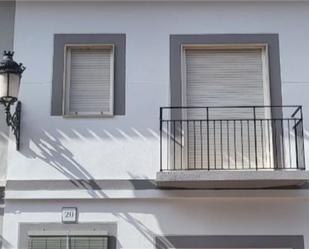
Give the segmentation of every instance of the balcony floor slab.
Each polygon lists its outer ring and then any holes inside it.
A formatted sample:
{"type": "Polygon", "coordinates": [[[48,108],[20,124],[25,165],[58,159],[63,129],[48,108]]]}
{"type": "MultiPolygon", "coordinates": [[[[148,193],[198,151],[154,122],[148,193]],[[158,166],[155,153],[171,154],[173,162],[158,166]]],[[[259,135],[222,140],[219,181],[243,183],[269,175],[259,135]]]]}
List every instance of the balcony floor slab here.
{"type": "Polygon", "coordinates": [[[301,170],[274,170],[254,171],[244,170],[240,171],[216,170],[179,170],[177,171],[169,171],[157,172],[156,181],[158,187],[165,188],[203,189],[252,189],[271,188],[293,186],[300,186],[309,180],[309,171],[301,170]]]}

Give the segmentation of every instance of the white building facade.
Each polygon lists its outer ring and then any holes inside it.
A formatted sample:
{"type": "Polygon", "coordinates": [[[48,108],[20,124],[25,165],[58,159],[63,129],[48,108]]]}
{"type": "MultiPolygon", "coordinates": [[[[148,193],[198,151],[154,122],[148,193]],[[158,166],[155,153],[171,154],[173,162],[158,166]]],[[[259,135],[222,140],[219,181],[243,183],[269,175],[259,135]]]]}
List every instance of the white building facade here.
{"type": "Polygon", "coordinates": [[[12,2],[13,19],[12,39],[2,48],[15,50],[14,59],[27,67],[23,74],[19,96],[22,106],[20,151],[15,150],[15,136],[10,135],[7,143],[3,141],[5,154],[2,162],[4,197],[2,247],[6,249],[109,248],[284,248],[303,249],[309,247],[309,191],[307,182],[308,152],[309,103],[308,99],[309,83],[308,59],[309,55],[309,1],[125,1],[24,1],[12,2]],[[198,110],[163,110],[160,123],[160,107],[200,106],[198,110]],[[70,223],[66,223],[65,208],[75,212],[70,223]],[[205,106],[229,106],[222,109],[204,109],[205,106]],[[302,106],[303,118],[297,106],[302,106]]]}

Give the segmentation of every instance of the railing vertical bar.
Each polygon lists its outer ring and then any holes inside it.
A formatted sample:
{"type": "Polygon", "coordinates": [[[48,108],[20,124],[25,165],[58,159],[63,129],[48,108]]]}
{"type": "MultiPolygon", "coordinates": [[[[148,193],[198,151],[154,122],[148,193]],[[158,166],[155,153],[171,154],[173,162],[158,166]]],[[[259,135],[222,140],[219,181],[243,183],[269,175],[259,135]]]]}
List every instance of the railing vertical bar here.
{"type": "Polygon", "coordinates": [[[166,121],[166,135],[167,147],[168,153],[166,155],[167,161],[166,159],[167,165],[167,169],[168,169],[172,168],[170,166],[170,159],[169,161],[170,157],[169,159],[170,153],[170,142],[169,131],[170,133],[169,126],[169,121],[166,121]]]}
{"type": "Polygon", "coordinates": [[[286,167],[285,160],[285,147],[284,132],[284,124],[282,118],[281,121],[281,134],[282,140],[281,138],[282,142],[281,140],[282,150],[282,168],[285,168],[286,167]]]}
{"type": "Polygon", "coordinates": [[[229,148],[230,150],[229,145],[229,120],[227,120],[227,143],[228,157],[228,169],[230,169],[230,151],[229,148]]]}
{"type": "Polygon", "coordinates": [[[301,169],[303,169],[304,171],[305,167],[305,153],[304,149],[305,151],[304,137],[303,116],[303,111],[301,105],[300,107],[300,113],[301,129],[301,137],[302,153],[302,160],[303,164],[301,169]]]}
{"type": "Polygon", "coordinates": [[[162,166],[163,168],[162,162],[163,164],[162,160],[163,162],[162,157],[163,152],[162,149],[162,125],[163,125],[162,121],[163,123],[162,118],[162,108],[160,108],[160,116],[159,114],[160,122],[160,171],[162,171],[162,166]]]}
{"type": "Polygon", "coordinates": [[[217,157],[216,152],[216,123],[214,122],[216,122],[214,119],[213,123],[213,127],[214,135],[213,133],[214,139],[213,137],[214,143],[214,168],[217,169],[216,158],[217,157]]]}
{"type": "Polygon", "coordinates": [[[268,157],[270,166],[271,168],[273,156],[273,148],[271,148],[271,140],[272,138],[270,134],[270,128],[271,124],[270,120],[267,120],[267,130],[268,146],[268,152],[269,150],[268,157]]]}
{"type": "Polygon", "coordinates": [[[190,147],[189,143],[190,145],[189,140],[189,121],[186,121],[187,128],[186,126],[187,130],[187,136],[186,134],[187,138],[186,141],[187,139],[187,164],[186,168],[189,169],[190,166],[189,161],[189,148],[190,150],[189,145],[190,147]]]}
{"type": "Polygon", "coordinates": [[[172,125],[173,129],[173,168],[176,169],[176,161],[175,163],[176,155],[176,122],[174,119],[173,123],[173,127],[172,125]]]}
{"type": "Polygon", "coordinates": [[[201,164],[201,169],[203,169],[203,134],[202,130],[203,126],[202,125],[202,121],[200,121],[200,140],[201,144],[200,142],[201,152],[201,161],[200,166],[201,164]]]}
{"type": "MultiPolygon", "coordinates": [[[[302,154],[302,162],[305,163],[305,156],[304,147],[305,149],[304,145],[305,147],[304,142],[304,135],[303,124],[302,111],[302,107],[301,109],[301,121],[300,119],[301,125],[301,143],[302,149],[301,147],[302,152],[301,150],[302,154]]],[[[301,169],[305,169],[304,166],[305,166],[303,163],[302,168],[298,168],[301,169]]]]}
{"type": "Polygon", "coordinates": [[[193,136],[194,140],[193,145],[194,155],[194,167],[196,170],[196,129],[195,125],[196,127],[196,123],[197,122],[193,121],[193,129],[194,135],[193,133],[194,137],[193,136]]]}
{"type": "Polygon", "coordinates": [[[288,145],[289,151],[289,160],[290,168],[294,167],[292,165],[291,150],[291,144],[290,131],[291,133],[290,128],[290,120],[288,119],[287,121],[288,125],[287,123],[288,127],[288,143],[289,147],[288,145]]]}
{"type": "Polygon", "coordinates": [[[253,107],[254,124],[254,142],[255,146],[254,144],[255,148],[255,161],[256,171],[258,168],[258,162],[257,147],[257,137],[256,122],[256,107],[253,107]]]}
{"type": "Polygon", "coordinates": [[[249,120],[247,120],[247,124],[248,140],[248,155],[249,165],[249,169],[251,169],[251,150],[250,146],[251,148],[250,143],[251,143],[250,138],[250,124],[249,120]]]}
{"type": "Polygon", "coordinates": [[[274,138],[274,142],[273,144],[275,153],[274,154],[274,166],[275,168],[279,168],[278,161],[278,157],[277,152],[278,154],[277,149],[278,149],[277,138],[277,129],[276,120],[273,120],[274,126],[273,125],[274,138]]]}
{"type": "Polygon", "coordinates": [[[244,153],[243,155],[244,151],[243,138],[243,122],[244,121],[240,120],[241,134],[241,150],[242,160],[241,158],[242,162],[242,170],[244,167],[244,153]]]}
{"type": "Polygon", "coordinates": [[[235,165],[234,166],[236,170],[237,168],[237,157],[236,144],[237,140],[236,142],[236,121],[234,120],[233,124],[234,128],[233,126],[234,130],[234,161],[235,165]]]}
{"type": "Polygon", "coordinates": [[[221,158],[221,169],[223,169],[223,139],[222,135],[223,137],[222,130],[222,120],[220,120],[220,144],[221,158]]]}
{"type": "Polygon", "coordinates": [[[208,170],[210,170],[210,158],[209,143],[210,143],[209,138],[209,109],[207,106],[206,111],[207,127],[207,156],[208,170]]]}
{"type": "Polygon", "coordinates": [[[295,136],[294,134],[295,138],[295,146],[296,162],[296,167],[298,170],[299,166],[299,160],[298,156],[299,158],[298,147],[298,137],[296,125],[296,120],[294,120],[294,128],[295,136]]]}
{"type": "Polygon", "coordinates": [[[180,167],[182,171],[183,169],[183,121],[180,121],[180,128],[181,136],[180,140],[181,138],[180,142],[181,140],[180,153],[180,167]]]}
{"type": "Polygon", "coordinates": [[[263,120],[260,120],[261,132],[261,142],[262,156],[261,154],[262,158],[262,167],[265,168],[265,163],[266,165],[264,158],[264,131],[263,124],[263,120]]]}

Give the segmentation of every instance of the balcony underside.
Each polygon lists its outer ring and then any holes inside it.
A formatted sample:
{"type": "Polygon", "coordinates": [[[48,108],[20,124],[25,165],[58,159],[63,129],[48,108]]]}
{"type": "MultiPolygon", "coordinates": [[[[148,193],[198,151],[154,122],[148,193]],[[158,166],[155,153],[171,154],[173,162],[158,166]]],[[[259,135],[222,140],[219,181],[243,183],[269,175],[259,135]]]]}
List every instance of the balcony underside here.
{"type": "Polygon", "coordinates": [[[165,188],[206,189],[252,189],[281,187],[294,186],[298,186],[303,184],[309,180],[309,172],[302,170],[292,170],[290,171],[286,170],[252,171],[236,171],[214,170],[210,171],[204,170],[180,170],[176,171],[166,171],[158,172],[157,175],[156,180],[158,187],[165,188]]]}

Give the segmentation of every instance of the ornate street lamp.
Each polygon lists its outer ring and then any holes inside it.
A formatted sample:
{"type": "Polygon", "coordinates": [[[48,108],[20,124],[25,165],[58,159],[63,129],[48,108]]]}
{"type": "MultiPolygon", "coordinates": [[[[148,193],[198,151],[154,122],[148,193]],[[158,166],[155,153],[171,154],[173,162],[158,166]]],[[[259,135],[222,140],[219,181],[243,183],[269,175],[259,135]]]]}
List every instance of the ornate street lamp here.
{"type": "Polygon", "coordinates": [[[8,51],[4,51],[3,58],[0,62],[0,103],[4,105],[5,108],[6,120],[7,125],[11,128],[16,138],[16,149],[19,150],[20,132],[21,102],[16,100],[18,100],[18,95],[20,84],[21,77],[23,72],[25,68],[21,63],[19,64],[13,60],[14,52],[8,51]],[[11,115],[10,108],[17,101],[15,112],[11,115]]]}

